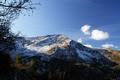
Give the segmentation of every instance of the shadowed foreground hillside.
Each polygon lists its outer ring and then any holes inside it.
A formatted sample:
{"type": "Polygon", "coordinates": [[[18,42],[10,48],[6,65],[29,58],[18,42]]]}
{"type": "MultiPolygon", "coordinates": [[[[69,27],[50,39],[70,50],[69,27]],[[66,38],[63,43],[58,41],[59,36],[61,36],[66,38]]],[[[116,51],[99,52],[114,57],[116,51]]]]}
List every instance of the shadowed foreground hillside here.
{"type": "Polygon", "coordinates": [[[24,61],[22,57],[18,56],[17,55],[16,60],[14,63],[11,59],[8,54],[1,52],[0,55],[0,80],[120,80],[118,79],[117,79],[119,75],[120,68],[117,68],[107,67],[97,64],[86,64],[82,62],[74,60],[64,61],[66,60],[58,59],[54,58],[48,62],[43,62],[39,61],[36,57],[31,57],[28,62],[22,62],[24,61]]]}

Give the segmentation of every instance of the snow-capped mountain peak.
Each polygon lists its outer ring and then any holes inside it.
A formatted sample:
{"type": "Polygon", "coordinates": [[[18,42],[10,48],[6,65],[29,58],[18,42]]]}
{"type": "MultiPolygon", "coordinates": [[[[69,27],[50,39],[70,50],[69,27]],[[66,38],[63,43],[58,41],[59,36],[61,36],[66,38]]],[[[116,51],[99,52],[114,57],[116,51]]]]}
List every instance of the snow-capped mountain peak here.
{"type": "Polygon", "coordinates": [[[65,48],[68,44],[69,46],[69,42],[72,41],[67,37],[63,35],[59,35],[61,34],[57,35],[52,35],[42,36],[38,37],[30,38],[28,40],[29,43],[24,45],[26,46],[25,47],[28,49],[33,50],[37,52],[43,53],[47,53],[51,54],[54,53],[54,50],[59,47],[60,48],[65,48]]]}
{"type": "Polygon", "coordinates": [[[63,35],[59,34],[57,35],[49,35],[45,36],[33,37],[25,38],[25,40],[21,40],[21,39],[17,41],[18,46],[19,45],[16,51],[14,52],[17,53],[18,53],[24,56],[34,56],[38,55],[43,57],[40,58],[44,59],[49,58],[49,59],[54,58],[58,58],[67,60],[72,59],[82,60],[83,61],[87,63],[97,63],[106,65],[110,64],[111,66],[112,62],[108,59],[99,51],[98,50],[86,47],[83,45],[63,35]],[[24,44],[22,47],[21,44],[24,44]]]}

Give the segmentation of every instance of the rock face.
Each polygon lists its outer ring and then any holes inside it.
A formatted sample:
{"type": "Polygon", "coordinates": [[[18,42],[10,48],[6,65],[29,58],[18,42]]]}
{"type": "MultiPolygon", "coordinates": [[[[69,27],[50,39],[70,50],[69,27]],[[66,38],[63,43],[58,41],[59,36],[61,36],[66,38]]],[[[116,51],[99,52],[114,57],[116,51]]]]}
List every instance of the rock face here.
{"type": "Polygon", "coordinates": [[[40,56],[39,58],[42,60],[46,60],[48,61],[53,58],[56,58],[66,60],[74,59],[82,61],[86,63],[95,63],[109,66],[113,64],[108,58],[101,53],[101,51],[94,49],[86,47],[79,43],[75,41],[70,39],[67,37],[63,35],[59,35],[61,34],[57,35],[51,35],[36,37],[31,37],[23,39],[21,38],[17,40],[17,46],[16,44],[17,48],[16,51],[11,52],[17,53],[23,56],[30,57],[36,56],[40,56]]]}

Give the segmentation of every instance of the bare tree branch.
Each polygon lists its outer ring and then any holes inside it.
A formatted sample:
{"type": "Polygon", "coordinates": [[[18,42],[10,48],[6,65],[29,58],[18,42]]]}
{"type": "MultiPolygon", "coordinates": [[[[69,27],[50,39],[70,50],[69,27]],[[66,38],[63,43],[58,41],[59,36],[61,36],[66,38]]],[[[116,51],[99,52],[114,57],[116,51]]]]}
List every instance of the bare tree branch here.
{"type": "Polygon", "coordinates": [[[16,41],[15,43],[16,38],[15,34],[11,32],[11,27],[10,29],[12,21],[16,19],[23,11],[24,13],[24,10],[29,10],[27,11],[32,10],[33,10],[34,7],[31,5],[33,5],[31,1],[32,0],[0,0],[0,45],[2,45],[2,47],[0,47],[0,50],[7,50],[14,49],[15,47],[15,45],[16,41]],[[3,47],[4,45],[4,49],[2,49],[3,47]]]}

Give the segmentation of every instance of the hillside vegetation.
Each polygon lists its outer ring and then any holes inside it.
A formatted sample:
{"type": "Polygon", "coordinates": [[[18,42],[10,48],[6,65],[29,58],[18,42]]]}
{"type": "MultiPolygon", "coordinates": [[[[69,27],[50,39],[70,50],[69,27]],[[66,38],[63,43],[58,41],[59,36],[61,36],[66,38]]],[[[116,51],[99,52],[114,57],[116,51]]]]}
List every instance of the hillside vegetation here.
{"type": "Polygon", "coordinates": [[[67,61],[60,59],[55,59],[55,58],[48,62],[42,62],[37,59],[38,58],[32,57],[30,58],[28,62],[24,62],[24,58],[20,57],[19,54],[16,58],[16,61],[12,61],[12,60],[8,54],[6,53],[1,52],[0,57],[0,65],[1,63],[0,70],[0,80],[118,80],[119,76],[120,67],[119,69],[118,65],[115,69],[115,67],[108,67],[97,64],[88,64],[74,60],[67,61]]]}

